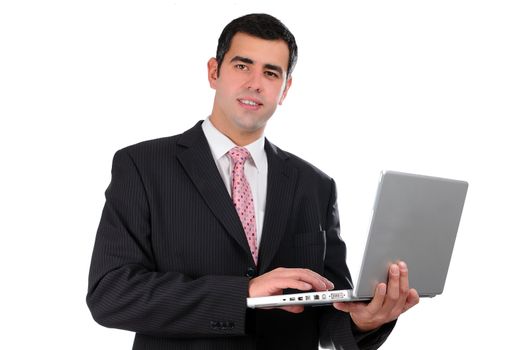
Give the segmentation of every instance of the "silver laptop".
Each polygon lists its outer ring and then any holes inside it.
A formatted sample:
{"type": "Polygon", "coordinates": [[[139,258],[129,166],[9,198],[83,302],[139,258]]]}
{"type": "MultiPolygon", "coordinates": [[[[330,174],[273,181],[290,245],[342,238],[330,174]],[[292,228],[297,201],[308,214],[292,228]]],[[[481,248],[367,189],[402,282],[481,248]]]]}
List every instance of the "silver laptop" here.
{"type": "Polygon", "coordinates": [[[409,271],[410,287],[416,289],[421,297],[432,297],[443,292],[445,282],[468,187],[468,182],[442,178],[388,171],[383,171],[381,177],[373,210],[369,234],[356,287],[349,290],[338,290],[290,294],[264,297],[247,298],[247,306],[253,308],[298,305],[321,305],[336,302],[370,300],[378,283],[387,282],[388,268],[393,263],[404,260],[408,265],[409,271]]]}

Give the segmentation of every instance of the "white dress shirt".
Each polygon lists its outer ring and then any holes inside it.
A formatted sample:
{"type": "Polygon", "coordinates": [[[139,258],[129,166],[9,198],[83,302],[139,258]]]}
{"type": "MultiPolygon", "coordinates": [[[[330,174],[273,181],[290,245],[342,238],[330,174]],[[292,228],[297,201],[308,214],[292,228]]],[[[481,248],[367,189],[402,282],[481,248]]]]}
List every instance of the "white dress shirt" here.
{"type": "MultiPolygon", "coordinates": [[[[256,243],[259,248],[261,240],[262,230],[265,210],[267,186],[268,163],[264,147],[265,143],[265,139],[263,136],[254,142],[243,147],[249,151],[252,157],[245,162],[245,175],[250,185],[255,205],[255,214],[257,239],[256,243]]],[[[234,164],[228,154],[229,150],[237,146],[233,141],[216,129],[208,117],[202,124],[202,128],[207,140],[217,167],[221,176],[230,195],[231,195],[231,175],[234,164]]]]}

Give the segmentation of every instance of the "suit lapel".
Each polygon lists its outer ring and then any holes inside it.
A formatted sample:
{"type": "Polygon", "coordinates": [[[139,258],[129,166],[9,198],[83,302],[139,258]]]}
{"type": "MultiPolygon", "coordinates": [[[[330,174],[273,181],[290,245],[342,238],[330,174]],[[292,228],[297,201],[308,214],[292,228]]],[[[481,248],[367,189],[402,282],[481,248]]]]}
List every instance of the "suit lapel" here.
{"type": "Polygon", "coordinates": [[[186,149],[178,153],[177,157],[187,174],[198,190],[208,206],[234,240],[244,249],[252,261],[250,250],[243,228],[224,183],[219,173],[210,150],[210,148],[201,127],[201,121],[196,126],[184,133],[181,137],[178,143],[186,149]]]}
{"type": "Polygon", "coordinates": [[[291,210],[297,179],[297,169],[287,164],[286,160],[288,156],[271,143],[266,140],[265,148],[268,161],[268,179],[265,215],[262,236],[262,240],[259,247],[258,271],[261,273],[265,272],[271,263],[279,247],[287,225],[291,210]]]}

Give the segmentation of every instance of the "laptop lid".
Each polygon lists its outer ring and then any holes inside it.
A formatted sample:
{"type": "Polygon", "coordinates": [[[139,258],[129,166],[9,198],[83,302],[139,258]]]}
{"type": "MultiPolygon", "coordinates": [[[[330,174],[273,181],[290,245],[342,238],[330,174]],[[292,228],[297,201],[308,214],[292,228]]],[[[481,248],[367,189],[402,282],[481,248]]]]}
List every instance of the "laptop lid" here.
{"type": "Polygon", "coordinates": [[[390,171],[384,171],[381,176],[374,208],[367,242],[356,287],[353,294],[358,298],[372,298],[376,284],[386,282],[389,265],[401,260],[407,262],[411,289],[415,288],[421,297],[431,297],[443,292],[445,282],[461,217],[468,186],[468,182],[449,179],[390,171]]]}

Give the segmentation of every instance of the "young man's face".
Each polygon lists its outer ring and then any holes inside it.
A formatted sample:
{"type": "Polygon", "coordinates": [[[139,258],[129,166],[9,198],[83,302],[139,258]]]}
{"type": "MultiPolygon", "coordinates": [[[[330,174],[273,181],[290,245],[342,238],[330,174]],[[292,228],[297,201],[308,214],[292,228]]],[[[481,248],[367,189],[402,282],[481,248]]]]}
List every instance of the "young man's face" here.
{"type": "Polygon", "coordinates": [[[265,126],[277,107],[285,98],[292,79],[286,79],[289,56],[289,49],[284,40],[265,40],[243,33],[237,33],[233,37],[230,48],[226,53],[218,75],[218,67],[216,59],[211,58],[208,63],[208,69],[210,86],[216,90],[211,120],[215,127],[232,139],[236,143],[250,143],[262,135],[265,126]]]}

